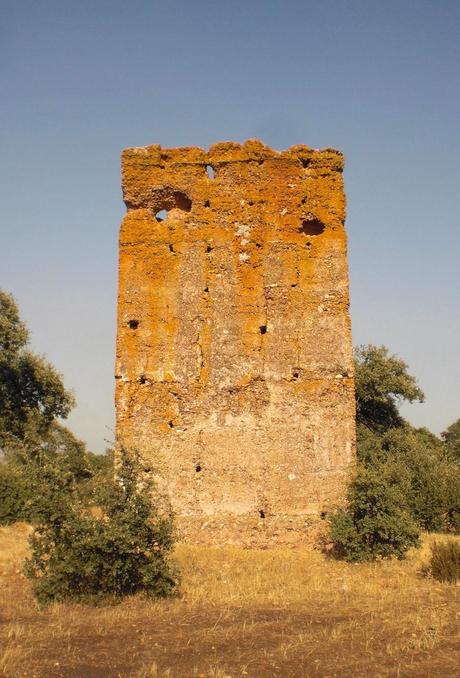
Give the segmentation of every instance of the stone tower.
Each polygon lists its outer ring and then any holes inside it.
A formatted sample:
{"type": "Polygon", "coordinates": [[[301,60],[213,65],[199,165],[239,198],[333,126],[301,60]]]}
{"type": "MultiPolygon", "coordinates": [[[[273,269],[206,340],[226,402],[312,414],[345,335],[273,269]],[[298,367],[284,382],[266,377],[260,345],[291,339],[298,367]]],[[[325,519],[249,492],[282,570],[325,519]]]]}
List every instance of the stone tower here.
{"type": "Polygon", "coordinates": [[[120,244],[116,398],[117,438],[140,453],[146,472],[151,471],[169,495],[178,515],[197,521],[219,521],[221,527],[257,521],[301,524],[309,514],[318,514],[343,498],[348,471],[354,460],[354,391],[347,269],[342,153],[331,149],[315,150],[299,145],[279,153],[254,140],[243,143],[218,143],[206,151],[196,147],[165,149],[157,145],[123,151],[123,197],[128,210],[121,227],[120,244]]]}

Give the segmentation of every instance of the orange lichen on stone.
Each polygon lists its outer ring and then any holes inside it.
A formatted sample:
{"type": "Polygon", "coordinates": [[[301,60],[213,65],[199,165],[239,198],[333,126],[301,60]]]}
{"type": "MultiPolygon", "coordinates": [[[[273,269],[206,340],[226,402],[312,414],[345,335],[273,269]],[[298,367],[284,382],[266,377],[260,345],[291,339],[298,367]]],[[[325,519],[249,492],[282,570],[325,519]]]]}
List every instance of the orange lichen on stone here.
{"type": "Polygon", "coordinates": [[[128,212],[121,227],[116,382],[117,439],[140,453],[147,471],[154,473],[180,517],[223,519],[225,515],[272,520],[316,514],[343,500],[348,472],[354,461],[354,387],[350,329],[342,154],[332,149],[318,151],[299,145],[278,153],[254,139],[242,144],[230,142],[214,144],[207,152],[199,148],[164,149],[157,145],[123,151],[123,193],[128,212]]]}

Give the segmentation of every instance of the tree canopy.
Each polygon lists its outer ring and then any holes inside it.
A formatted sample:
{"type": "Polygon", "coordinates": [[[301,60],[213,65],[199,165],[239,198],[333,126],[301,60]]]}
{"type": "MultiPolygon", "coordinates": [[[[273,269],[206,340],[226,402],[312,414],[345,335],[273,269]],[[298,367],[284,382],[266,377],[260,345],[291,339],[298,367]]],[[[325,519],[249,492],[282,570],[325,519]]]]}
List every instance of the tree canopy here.
{"type": "Polygon", "coordinates": [[[452,456],[460,462],[460,419],[458,419],[448,427],[441,435],[441,436],[450,452],[452,456]]]}
{"type": "Polygon", "coordinates": [[[418,385],[416,379],[408,373],[408,366],[402,359],[390,354],[388,348],[384,346],[362,345],[354,349],[356,390],[356,415],[358,424],[362,424],[373,431],[382,431],[391,427],[403,425],[404,421],[398,410],[400,404],[404,399],[411,403],[415,401],[424,402],[424,394],[418,385]]]}
{"type": "Polygon", "coordinates": [[[416,380],[408,371],[408,366],[402,359],[390,354],[387,347],[368,345],[355,348],[357,431],[357,455],[360,469],[373,472],[391,488],[398,486],[405,501],[405,506],[421,529],[457,532],[460,528],[460,470],[455,453],[460,441],[460,421],[454,422],[440,438],[425,428],[415,428],[400,415],[399,407],[404,399],[410,402],[423,401],[424,395],[416,380]]]}
{"type": "Polygon", "coordinates": [[[12,296],[0,290],[0,448],[4,447],[6,441],[14,439],[23,439],[28,431],[44,433],[48,430],[56,417],[66,418],[75,403],[72,393],[65,389],[61,375],[57,371],[45,358],[32,352],[29,348],[29,333],[25,324],[20,317],[17,305],[12,296]]]}

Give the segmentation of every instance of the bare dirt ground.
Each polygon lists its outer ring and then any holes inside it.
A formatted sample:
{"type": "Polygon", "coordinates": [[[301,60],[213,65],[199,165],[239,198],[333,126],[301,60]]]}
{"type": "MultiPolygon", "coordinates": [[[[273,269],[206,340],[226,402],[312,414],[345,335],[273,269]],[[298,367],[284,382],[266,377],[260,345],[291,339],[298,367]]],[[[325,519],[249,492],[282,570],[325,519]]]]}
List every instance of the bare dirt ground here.
{"type": "Polygon", "coordinates": [[[182,569],[181,596],[175,600],[152,602],[135,596],[114,607],[95,608],[63,603],[39,611],[21,572],[28,528],[24,524],[0,530],[0,676],[5,677],[163,678],[310,677],[318,678],[401,677],[426,678],[459,676],[460,636],[459,586],[436,583],[419,575],[420,568],[428,558],[428,545],[435,537],[426,535],[424,547],[403,562],[385,562],[369,565],[350,565],[325,559],[321,553],[307,549],[259,550],[178,546],[175,556],[182,569]]]}

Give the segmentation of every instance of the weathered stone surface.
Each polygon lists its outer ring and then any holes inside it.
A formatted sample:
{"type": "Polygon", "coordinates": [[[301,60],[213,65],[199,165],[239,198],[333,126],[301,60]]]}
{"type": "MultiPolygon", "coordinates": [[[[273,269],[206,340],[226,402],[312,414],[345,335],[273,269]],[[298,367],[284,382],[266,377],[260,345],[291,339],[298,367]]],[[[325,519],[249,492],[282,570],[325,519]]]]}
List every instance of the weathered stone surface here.
{"type": "Polygon", "coordinates": [[[244,144],[218,143],[207,152],[199,148],[164,149],[159,146],[127,149],[123,154],[123,192],[128,211],[120,231],[118,334],[116,374],[117,437],[141,453],[146,470],[154,473],[180,515],[196,519],[234,515],[253,521],[254,517],[304,520],[305,516],[317,514],[343,498],[347,474],[354,459],[354,389],[350,331],[342,154],[332,149],[317,151],[300,145],[279,153],[252,139],[244,144]],[[166,209],[165,219],[155,216],[166,209]]]}

